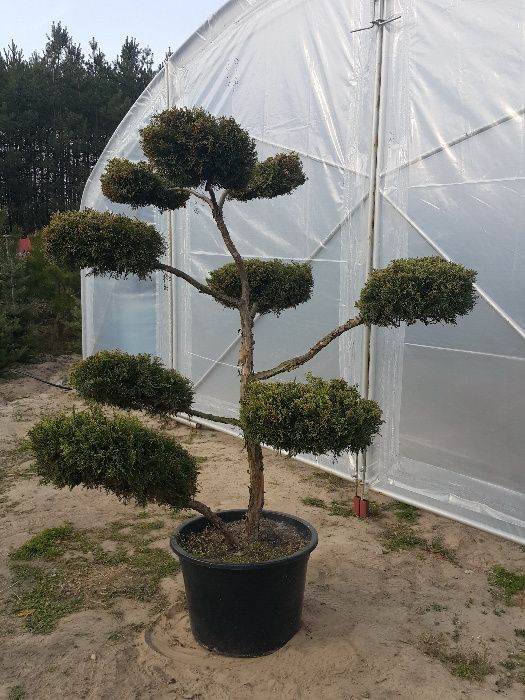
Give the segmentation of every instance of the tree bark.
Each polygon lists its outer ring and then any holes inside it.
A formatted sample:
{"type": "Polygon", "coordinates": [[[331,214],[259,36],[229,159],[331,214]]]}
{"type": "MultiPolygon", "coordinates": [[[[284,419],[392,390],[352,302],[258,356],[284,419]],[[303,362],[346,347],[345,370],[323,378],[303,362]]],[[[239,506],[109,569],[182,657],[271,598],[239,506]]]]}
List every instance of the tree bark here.
{"type": "MultiPolygon", "coordinates": [[[[254,376],[254,346],[253,329],[254,317],[253,310],[250,300],[250,288],[247,274],[243,259],[232,240],[224,219],[222,206],[223,200],[219,204],[211,187],[209,192],[212,203],[212,214],[227,249],[234,260],[241,284],[241,296],[238,304],[241,326],[241,343],[239,355],[240,385],[240,401],[242,402],[248,387],[254,376]]],[[[264,465],[261,444],[246,441],[250,485],[249,490],[250,495],[246,520],[246,534],[249,539],[257,539],[258,535],[261,515],[264,504],[264,465]]]]}
{"type": "Polygon", "coordinates": [[[218,416],[214,414],[207,413],[190,409],[188,413],[189,417],[193,416],[207,420],[212,422],[216,422],[238,426],[240,425],[240,421],[238,419],[230,417],[218,416]]]}
{"type": "Polygon", "coordinates": [[[246,519],[246,533],[248,538],[253,539],[257,538],[259,531],[260,519],[264,503],[264,465],[261,445],[256,443],[251,443],[247,442],[246,447],[248,459],[250,479],[249,496],[249,504],[246,519]]]}
{"type": "Polygon", "coordinates": [[[238,548],[239,544],[237,539],[233,533],[229,530],[223,520],[207,506],[202,502],[193,500],[189,503],[189,507],[203,515],[213,526],[219,530],[230,547],[234,549],[238,548]]]}
{"type": "Polygon", "coordinates": [[[361,318],[348,319],[348,321],[329,333],[321,339],[304,354],[290,359],[283,362],[271,369],[258,372],[253,375],[253,378],[258,381],[266,380],[281,373],[288,372],[306,363],[330,343],[345,332],[362,324],[361,318]]]}
{"type": "Polygon", "coordinates": [[[184,280],[197,289],[200,293],[214,297],[218,301],[235,306],[239,306],[239,300],[214,291],[206,285],[200,282],[183,271],[169,265],[162,263],[158,263],[156,269],[169,273],[184,280]]]}

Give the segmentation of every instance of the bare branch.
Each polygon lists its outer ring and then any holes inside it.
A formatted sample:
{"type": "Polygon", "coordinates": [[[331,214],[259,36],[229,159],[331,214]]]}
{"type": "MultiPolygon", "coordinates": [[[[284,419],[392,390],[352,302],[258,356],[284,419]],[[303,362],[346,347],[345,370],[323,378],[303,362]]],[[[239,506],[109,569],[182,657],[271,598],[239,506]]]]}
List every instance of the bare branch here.
{"type": "Polygon", "coordinates": [[[231,237],[228,229],[224,220],[223,214],[216,198],[214,191],[209,186],[208,191],[209,191],[212,205],[212,211],[213,217],[222,237],[228,251],[234,260],[239,276],[241,284],[241,301],[245,308],[249,312],[249,295],[250,289],[246,270],[243,259],[236,247],[231,237]]]}
{"type": "Polygon", "coordinates": [[[360,325],[363,323],[359,317],[348,320],[348,321],[329,333],[321,339],[305,353],[285,361],[284,361],[272,369],[261,371],[254,374],[254,380],[265,380],[282,373],[290,371],[304,364],[310,360],[330,343],[341,335],[347,331],[360,325]]]}
{"type": "Polygon", "coordinates": [[[156,269],[169,273],[184,280],[197,289],[200,293],[211,296],[220,302],[237,307],[239,306],[239,300],[222,294],[211,289],[211,288],[197,280],[183,271],[166,264],[158,263],[156,269]]]}
{"type": "Polygon", "coordinates": [[[200,199],[205,202],[211,207],[212,207],[212,203],[211,199],[202,194],[195,190],[189,189],[189,193],[199,199],[200,199]]]}
{"type": "Polygon", "coordinates": [[[240,421],[238,419],[231,417],[224,417],[198,411],[192,410],[188,412],[188,415],[193,416],[204,419],[209,421],[216,422],[238,426],[240,425],[240,421]]]}
{"type": "Polygon", "coordinates": [[[193,500],[189,502],[189,507],[203,515],[210,523],[220,531],[228,544],[233,549],[237,549],[239,545],[238,541],[234,534],[228,529],[224,521],[207,506],[201,502],[193,500]]]}
{"type": "Polygon", "coordinates": [[[241,346],[239,356],[239,360],[241,379],[241,386],[240,390],[241,400],[253,373],[253,319],[251,315],[250,300],[250,287],[246,268],[243,260],[231,237],[222,212],[217,202],[213,189],[207,184],[206,188],[210,195],[212,203],[212,215],[226,247],[234,261],[241,284],[241,295],[238,306],[241,324],[241,346]]]}

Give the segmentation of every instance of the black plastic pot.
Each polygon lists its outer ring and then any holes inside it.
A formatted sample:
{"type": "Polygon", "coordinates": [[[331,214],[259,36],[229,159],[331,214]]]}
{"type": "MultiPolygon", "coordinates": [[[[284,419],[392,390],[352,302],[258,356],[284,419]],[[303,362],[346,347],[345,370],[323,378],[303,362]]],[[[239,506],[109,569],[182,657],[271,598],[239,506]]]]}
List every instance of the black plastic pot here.
{"type": "MultiPolygon", "coordinates": [[[[254,657],[270,653],[280,648],[294,636],[300,627],[307,565],[310,554],[317,546],[318,538],[316,530],[306,521],[286,514],[270,511],[263,511],[266,518],[282,522],[296,529],[307,541],[305,547],[292,555],[265,562],[249,564],[232,564],[209,561],[192,556],[179,545],[179,539],[191,533],[203,531],[208,522],[200,516],[182,523],[171,537],[171,546],[181,562],[193,635],[199,644],[219,654],[238,657],[254,657]]],[[[223,520],[230,522],[242,519],[245,515],[246,510],[229,510],[218,513],[223,520]]]]}

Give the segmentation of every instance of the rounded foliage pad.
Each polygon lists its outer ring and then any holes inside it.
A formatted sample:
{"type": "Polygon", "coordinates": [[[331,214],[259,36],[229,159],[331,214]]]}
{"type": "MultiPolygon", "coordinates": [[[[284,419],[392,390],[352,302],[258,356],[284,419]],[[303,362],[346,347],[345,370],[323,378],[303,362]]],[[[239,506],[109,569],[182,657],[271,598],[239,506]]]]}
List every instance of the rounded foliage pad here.
{"type": "Polygon", "coordinates": [[[245,189],[236,191],[230,191],[228,195],[230,199],[236,199],[242,201],[247,201],[258,198],[268,199],[283,195],[289,194],[297,188],[305,183],[306,179],[301,161],[297,153],[281,153],[257,163],[249,182],[245,189]]]}
{"type": "Polygon", "coordinates": [[[389,326],[398,327],[402,321],[410,325],[420,321],[427,325],[443,322],[455,324],[458,316],[466,315],[472,310],[476,302],[477,295],[473,285],[476,277],[476,272],[459,264],[447,261],[439,257],[426,257],[394,260],[385,268],[373,271],[362,290],[356,306],[359,310],[360,317],[366,325],[389,326]]]}
{"type": "Polygon", "coordinates": [[[73,270],[91,268],[94,275],[106,274],[112,277],[126,277],[134,273],[141,279],[147,278],[156,267],[165,250],[165,244],[161,235],[154,226],[120,215],[87,209],[83,211],[68,211],[55,214],[43,232],[47,255],[54,262],[60,266],[73,270]]]}
{"type": "MultiPolygon", "coordinates": [[[[274,313],[278,315],[285,309],[294,308],[310,299],[313,287],[313,277],[310,263],[284,262],[280,260],[245,259],[244,264],[246,269],[251,290],[250,301],[257,304],[257,311],[261,314],[274,313]]],[[[211,272],[207,279],[207,284],[212,290],[234,298],[239,298],[241,294],[241,284],[235,263],[229,263],[211,272]]]]}
{"type": "Polygon", "coordinates": [[[159,359],[146,354],[132,355],[116,350],[99,352],[76,364],[70,375],[70,384],[77,389],[82,399],[132,410],[142,410],[152,415],[161,416],[190,411],[193,398],[192,382],[174,370],[164,368],[159,359]]]}
{"type": "Polygon", "coordinates": [[[134,499],[140,507],[153,503],[184,509],[193,498],[197,487],[198,468],[195,458],[171,438],[145,427],[134,417],[119,415],[107,417],[99,407],[87,411],[67,413],[43,418],[31,429],[28,436],[34,454],[36,471],[44,483],[49,483],[59,488],[82,485],[88,488],[100,488],[112,493],[122,499],[134,499]]]}
{"type": "Polygon", "coordinates": [[[261,442],[278,450],[286,451],[291,455],[306,453],[317,455],[332,453],[335,457],[346,451],[357,453],[370,446],[382,423],[380,406],[374,401],[362,399],[355,386],[350,386],[343,379],[324,380],[307,374],[306,383],[292,382],[255,382],[250,384],[241,406],[241,423],[246,439],[255,442],[261,442]]]}
{"type": "Polygon", "coordinates": [[[134,208],[143,207],[151,205],[156,206],[160,211],[177,209],[185,206],[189,198],[189,193],[173,187],[165,180],[153,171],[150,165],[144,162],[133,163],[127,160],[114,158],[107,163],[106,168],[100,179],[102,192],[111,201],[130,205],[134,208]]]}
{"type": "Polygon", "coordinates": [[[207,184],[212,187],[231,189],[243,188],[247,185],[257,161],[255,142],[245,130],[241,128],[233,118],[216,117],[201,108],[172,108],[153,116],[151,123],[140,131],[142,148],[149,161],[161,175],[178,187],[196,187],[207,184]]]}

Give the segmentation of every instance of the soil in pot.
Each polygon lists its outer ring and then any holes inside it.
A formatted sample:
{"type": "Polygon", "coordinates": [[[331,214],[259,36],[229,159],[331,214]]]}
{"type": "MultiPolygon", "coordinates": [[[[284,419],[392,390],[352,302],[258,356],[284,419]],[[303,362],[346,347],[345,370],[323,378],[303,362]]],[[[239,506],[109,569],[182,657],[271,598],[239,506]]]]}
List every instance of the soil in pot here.
{"type": "Polygon", "coordinates": [[[233,549],[228,546],[220,532],[211,526],[206,527],[202,532],[194,532],[180,539],[180,545],[191,555],[207,561],[244,564],[269,561],[288,556],[300,550],[307,544],[307,540],[298,533],[296,529],[286,523],[262,517],[260,524],[258,541],[251,541],[246,538],[244,520],[236,521],[228,524],[228,528],[236,537],[239,543],[239,548],[233,549]]]}

